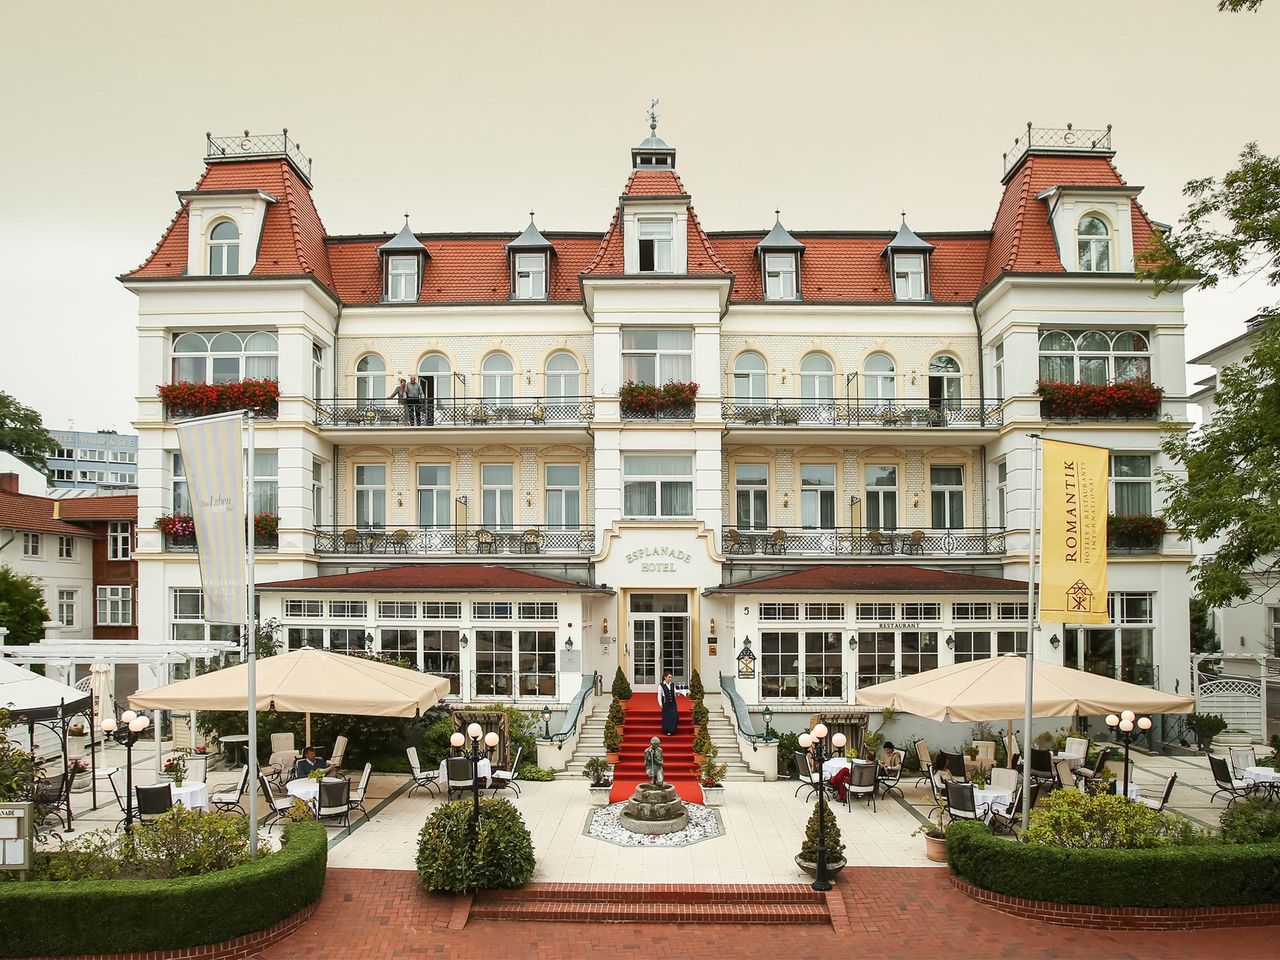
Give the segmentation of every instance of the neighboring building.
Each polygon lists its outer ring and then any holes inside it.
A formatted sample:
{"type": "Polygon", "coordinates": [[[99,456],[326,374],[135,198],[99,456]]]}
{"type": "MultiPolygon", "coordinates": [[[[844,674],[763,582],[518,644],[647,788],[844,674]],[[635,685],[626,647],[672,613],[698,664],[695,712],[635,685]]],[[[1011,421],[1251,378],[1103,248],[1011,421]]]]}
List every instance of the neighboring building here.
{"type": "Polygon", "coordinates": [[[131,490],[137,486],[137,467],[138,437],[133,435],[120,435],[113,431],[88,432],[69,430],[49,430],[50,435],[58,442],[59,449],[47,459],[50,487],[57,489],[77,489],[116,492],[131,490]]]}
{"type": "MultiPolygon", "coordinates": [[[[594,669],[608,677],[620,666],[638,690],[651,690],[663,671],[700,671],[710,690],[754,656],[735,686],[750,705],[773,707],[776,727],[795,728],[821,705],[854,703],[858,686],[936,666],[1027,649],[1026,595],[1032,432],[1112,449],[1112,504],[1121,515],[1158,515],[1161,422],[1186,423],[1182,292],[1154,293],[1133,276],[1134,255],[1157,230],[1113,165],[1109,131],[1031,130],[1008,155],[992,228],[962,232],[866,231],[704,231],[675,167],[675,151],[654,134],[631,151],[632,167],[606,232],[473,232],[330,236],[311,201],[310,163],[281,138],[210,138],[205,170],[144,264],[120,279],[139,299],[139,597],[144,610],[165,611],[171,637],[219,635],[201,620],[200,581],[190,538],[170,518],[189,509],[173,419],[262,389],[238,380],[278,381],[280,398],[260,400],[254,512],[279,519],[256,555],[262,617],[282,620],[285,644],[395,651],[452,680],[461,698],[514,700],[526,708],[565,704],[594,669]],[[1105,395],[1085,414],[1067,396],[1037,396],[1038,378],[1081,390],[1139,384],[1136,401],[1105,395]],[[386,399],[406,376],[421,377],[427,399],[417,407],[386,399]]],[[[1106,628],[1046,622],[1034,640],[1037,657],[1175,691],[1189,689],[1187,551],[1175,535],[1149,532],[1120,535],[1108,571],[1115,618],[1106,628]]]]}

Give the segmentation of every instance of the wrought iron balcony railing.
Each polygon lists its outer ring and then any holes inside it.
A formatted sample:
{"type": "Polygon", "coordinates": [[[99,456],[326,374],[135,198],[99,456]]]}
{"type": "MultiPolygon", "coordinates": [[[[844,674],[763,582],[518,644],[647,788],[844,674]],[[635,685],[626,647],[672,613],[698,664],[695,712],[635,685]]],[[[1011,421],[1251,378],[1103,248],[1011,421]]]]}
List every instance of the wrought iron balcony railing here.
{"type": "Polygon", "coordinates": [[[722,415],[725,422],[749,425],[897,428],[998,427],[1002,424],[1002,411],[998,402],[967,398],[955,398],[942,401],[912,400],[881,401],[837,398],[833,399],[764,398],[727,399],[722,402],[722,415]]]}
{"type": "Polygon", "coordinates": [[[594,419],[594,405],[591,397],[480,398],[438,400],[426,403],[401,403],[395,400],[375,400],[356,398],[324,398],[315,400],[316,423],[321,426],[373,428],[482,427],[567,425],[587,425],[594,419]]]}
{"type": "Polygon", "coordinates": [[[800,527],[776,527],[765,529],[726,527],[722,533],[722,551],[727,557],[801,555],[887,557],[891,556],[926,557],[978,555],[999,555],[1005,553],[1005,529],[992,527],[978,528],[880,530],[862,527],[835,527],[828,529],[800,527]]]}
{"type": "Polygon", "coordinates": [[[1098,152],[1107,153],[1112,152],[1111,137],[1112,129],[1110,123],[1103,129],[1093,129],[1075,128],[1071,123],[1063,128],[1037,128],[1028,122],[1024,133],[1015,139],[1013,148],[1002,155],[1002,175],[1008,173],[1029,150],[1038,149],[1059,152],[1084,153],[1098,152]]]}
{"type": "Polygon", "coordinates": [[[315,551],[321,554],[355,554],[404,556],[495,555],[589,555],[595,552],[595,529],[587,526],[519,525],[505,528],[476,525],[451,525],[447,526],[367,527],[336,526],[318,527],[315,531],[315,551]]]}
{"type": "Polygon", "coordinates": [[[279,134],[251,135],[247,130],[240,136],[215,137],[206,132],[206,159],[215,161],[257,157],[283,156],[288,158],[309,182],[311,176],[312,160],[303,155],[299,143],[294,139],[289,138],[287,127],[279,134]]]}

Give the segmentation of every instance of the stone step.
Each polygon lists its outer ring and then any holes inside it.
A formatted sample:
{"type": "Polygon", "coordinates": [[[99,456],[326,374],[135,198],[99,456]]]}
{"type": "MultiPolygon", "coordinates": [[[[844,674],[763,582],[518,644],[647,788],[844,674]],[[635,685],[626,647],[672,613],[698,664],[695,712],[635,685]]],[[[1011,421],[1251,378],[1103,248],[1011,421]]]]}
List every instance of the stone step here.
{"type": "Polygon", "coordinates": [[[513,891],[485,891],[477,894],[470,911],[470,918],[490,920],[607,922],[616,923],[749,923],[823,925],[832,923],[825,896],[802,884],[727,884],[711,886],[684,885],[534,884],[513,891]]]}

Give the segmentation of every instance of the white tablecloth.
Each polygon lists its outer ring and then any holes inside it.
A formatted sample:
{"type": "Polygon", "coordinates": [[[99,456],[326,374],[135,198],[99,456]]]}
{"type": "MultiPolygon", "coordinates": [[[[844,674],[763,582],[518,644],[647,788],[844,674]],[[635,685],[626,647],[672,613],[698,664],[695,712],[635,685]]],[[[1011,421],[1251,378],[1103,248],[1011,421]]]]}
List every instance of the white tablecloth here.
{"type": "Polygon", "coordinates": [[[205,783],[199,781],[185,780],[181,786],[176,785],[171,781],[167,781],[170,788],[173,802],[178,803],[189,809],[198,809],[207,811],[209,807],[208,789],[205,783]]]}
{"type": "MultiPolygon", "coordinates": [[[[489,787],[492,773],[492,766],[490,760],[486,758],[481,758],[478,764],[478,775],[483,781],[485,786],[489,787]]],[[[439,782],[442,784],[447,784],[447,761],[442,761],[439,767],[439,782]]]]}
{"type": "MultiPolygon", "coordinates": [[[[289,781],[286,785],[286,792],[290,795],[304,800],[313,804],[317,803],[319,792],[319,781],[308,778],[300,778],[289,781]]],[[[325,777],[324,781],[337,783],[342,782],[342,778],[335,778],[325,777]]]]}
{"type": "Polygon", "coordinates": [[[990,811],[1005,810],[1012,800],[1012,792],[998,788],[990,787],[979,789],[975,788],[974,793],[975,805],[980,808],[985,804],[989,805],[990,811]]]}
{"type": "MultiPolygon", "coordinates": [[[[850,760],[843,758],[832,758],[824,762],[823,767],[823,776],[825,780],[830,781],[839,770],[850,767],[850,760]]],[[[864,761],[859,759],[851,762],[861,765],[868,764],[872,761],[864,761]]]]}
{"type": "Polygon", "coordinates": [[[1085,758],[1079,755],[1063,752],[1056,752],[1051,755],[1054,762],[1063,760],[1070,761],[1073,766],[1078,766],[1083,764],[1085,758]]]}
{"type": "Polygon", "coordinates": [[[1242,779],[1252,783],[1273,783],[1280,784],[1280,773],[1270,767],[1254,766],[1244,768],[1242,779]]]}

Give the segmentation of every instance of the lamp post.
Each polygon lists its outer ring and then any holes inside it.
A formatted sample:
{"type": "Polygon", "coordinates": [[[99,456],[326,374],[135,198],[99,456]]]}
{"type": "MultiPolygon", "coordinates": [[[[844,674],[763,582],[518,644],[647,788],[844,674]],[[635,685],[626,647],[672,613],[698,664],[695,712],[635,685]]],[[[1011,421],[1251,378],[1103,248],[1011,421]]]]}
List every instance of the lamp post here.
{"type": "Polygon", "coordinates": [[[544,723],[544,739],[549,740],[551,737],[549,724],[552,717],[552,713],[549,705],[544,705],[540,713],[540,717],[544,723]]]}
{"type": "Polygon", "coordinates": [[[799,744],[804,751],[812,749],[818,773],[818,843],[815,880],[811,885],[814,890],[823,891],[830,891],[833,885],[827,875],[825,816],[826,811],[823,763],[836,755],[836,751],[842,751],[848,741],[843,733],[836,732],[828,741],[828,727],[819,721],[810,731],[800,735],[799,744]]]}
{"type": "Polygon", "coordinates": [[[132,749],[142,733],[150,724],[150,718],[144,714],[139,715],[130,710],[122,713],[120,719],[125,726],[121,728],[114,717],[108,717],[102,724],[102,730],[106,736],[125,747],[126,751],[126,767],[125,828],[127,832],[131,832],[133,819],[132,804],[133,787],[132,782],[132,749]]]}
{"type": "Polygon", "coordinates": [[[1110,714],[1105,719],[1107,726],[1112,730],[1114,735],[1124,743],[1124,760],[1123,795],[1127,800],[1129,796],[1129,756],[1131,743],[1135,737],[1135,728],[1142,733],[1148,732],[1153,724],[1149,717],[1136,717],[1133,711],[1125,709],[1120,715],[1110,714]]]}
{"type": "Polygon", "coordinates": [[[472,766],[473,815],[472,822],[473,835],[478,833],[480,810],[480,791],[478,779],[478,769],[480,760],[493,753],[500,740],[498,733],[492,731],[485,735],[478,723],[472,722],[468,727],[465,736],[461,730],[451,735],[451,745],[458,751],[458,755],[470,761],[472,766]],[[468,738],[471,742],[471,749],[464,749],[468,738]]]}
{"type": "Polygon", "coordinates": [[[774,739],[774,734],[771,728],[771,721],[773,717],[773,712],[767,704],[762,711],[762,718],[765,724],[765,728],[764,737],[767,742],[774,739]]]}

